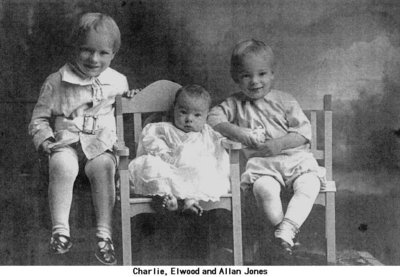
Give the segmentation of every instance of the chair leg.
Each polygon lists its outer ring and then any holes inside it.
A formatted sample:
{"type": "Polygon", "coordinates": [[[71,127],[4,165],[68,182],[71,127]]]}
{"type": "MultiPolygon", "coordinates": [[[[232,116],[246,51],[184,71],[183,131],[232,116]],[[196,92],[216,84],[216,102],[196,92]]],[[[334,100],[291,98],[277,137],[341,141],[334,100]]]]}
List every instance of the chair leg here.
{"type": "Polygon", "coordinates": [[[231,172],[230,171],[231,176],[232,202],[232,213],[233,221],[232,219],[233,235],[233,241],[234,261],[234,265],[243,265],[243,257],[242,236],[242,232],[241,209],[242,209],[241,202],[240,176],[239,155],[239,151],[235,150],[230,150],[231,172]]]}
{"type": "Polygon", "coordinates": [[[120,167],[125,169],[120,171],[120,182],[121,186],[120,191],[121,200],[120,198],[121,210],[122,240],[123,260],[123,265],[132,265],[131,236],[131,219],[130,214],[129,191],[129,177],[127,169],[127,159],[120,159],[120,167]]]}
{"type": "Polygon", "coordinates": [[[336,265],[336,249],[335,216],[335,192],[326,192],[325,199],[326,206],[325,207],[325,226],[326,248],[326,256],[328,265],[336,265]]]}
{"type": "Polygon", "coordinates": [[[127,214],[127,211],[121,211],[122,213],[122,241],[123,261],[123,265],[132,265],[132,261],[131,236],[131,227],[129,214],[127,214]]]}
{"type": "Polygon", "coordinates": [[[234,261],[234,265],[243,265],[243,259],[242,238],[242,229],[241,220],[240,209],[239,207],[239,212],[237,211],[238,209],[233,209],[232,213],[233,215],[233,243],[234,261]]]}

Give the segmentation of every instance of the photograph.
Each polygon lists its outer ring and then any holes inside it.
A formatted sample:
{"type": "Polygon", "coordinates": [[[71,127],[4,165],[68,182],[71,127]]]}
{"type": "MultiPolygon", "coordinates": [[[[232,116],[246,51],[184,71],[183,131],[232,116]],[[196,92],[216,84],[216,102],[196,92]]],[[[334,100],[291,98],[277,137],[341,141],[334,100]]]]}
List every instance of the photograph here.
{"type": "Polygon", "coordinates": [[[211,275],[280,275],[275,271],[282,266],[294,274],[293,267],[350,269],[377,266],[398,267],[400,263],[400,1],[394,0],[0,0],[0,220],[0,270],[26,266],[67,267],[121,266],[130,276],[211,275]]]}

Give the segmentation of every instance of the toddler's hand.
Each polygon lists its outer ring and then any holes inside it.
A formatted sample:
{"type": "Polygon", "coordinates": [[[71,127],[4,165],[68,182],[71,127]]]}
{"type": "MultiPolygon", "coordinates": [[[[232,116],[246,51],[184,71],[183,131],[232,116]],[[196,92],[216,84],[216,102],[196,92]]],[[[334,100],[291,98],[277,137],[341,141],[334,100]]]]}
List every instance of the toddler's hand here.
{"type": "Polygon", "coordinates": [[[259,143],[255,148],[261,152],[262,156],[268,157],[271,156],[275,156],[282,152],[282,146],[277,140],[273,139],[270,139],[263,143],[259,143]]]}
{"type": "Polygon", "coordinates": [[[240,128],[240,130],[236,136],[236,140],[237,140],[247,146],[253,148],[255,148],[260,144],[257,138],[257,136],[255,136],[253,130],[246,128],[240,128]]]}
{"type": "Polygon", "coordinates": [[[132,89],[130,90],[129,90],[123,93],[123,96],[128,98],[132,98],[133,97],[141,91],[141,89],[132,89]]]}
{"type": "Polygon", "coordinates": [[[41,151],[47,154],[51,154],[52,150],[49,147],[50,144],[54,142],[53,141],[49,139],[46,140],[42,143],[40,147],[40,151],[41,151]]]}

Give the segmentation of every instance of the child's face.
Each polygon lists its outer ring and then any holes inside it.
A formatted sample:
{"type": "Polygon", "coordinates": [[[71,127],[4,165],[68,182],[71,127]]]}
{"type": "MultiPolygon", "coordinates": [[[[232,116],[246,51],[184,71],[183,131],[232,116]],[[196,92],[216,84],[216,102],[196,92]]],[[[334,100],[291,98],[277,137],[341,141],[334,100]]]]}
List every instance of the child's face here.
{"type": "Polygon", "coordinates": [[[247,96],[252,99],[258,99],[262,98],[269,93],[272,87],[274,76],[273,72],[271,68],[271,63],[268,58],[261,54],[248,54],[243,57],[241,67],[239,71],[238,78],[238,84],[242,91],[247,96]]]}
{"type": "Polygon", "coordinates": [[[192,97],[182,93],[177,100],[177,102],[174,107],[174,125],[179,129],[185,132],[200,132],[203,128],[206,121],[209,109],[208,103],[204,99],[196,97],[192,97]]]}
{"type": "Polygon", "coordinates": [[[105,32],[97,32],[94,30],[90,30],[86,35],[81,44],[77,47],[75,55],[75,62],[79,69],[83,72],[88,76],[93,77],[97,77],[106,69],[110,66],[110,64],[114,57],[113,45],[114,45],[112,38],[105,32]]]}

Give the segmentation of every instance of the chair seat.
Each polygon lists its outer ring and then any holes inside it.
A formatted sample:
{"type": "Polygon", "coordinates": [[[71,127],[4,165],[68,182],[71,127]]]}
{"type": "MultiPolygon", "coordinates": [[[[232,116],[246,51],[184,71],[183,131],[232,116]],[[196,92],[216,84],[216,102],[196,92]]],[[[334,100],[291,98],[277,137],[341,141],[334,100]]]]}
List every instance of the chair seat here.
{"type": "Polygon", "coordinates": [[[327,181],[325,186],[323,187],[321,187],[321,189],[317,198],[315,201],[315,204],[318,205],[326,206],[327,198],[327,194],[332,194],[336,192],[336,186],[334,181],[327,181]]]}
{"type": "Polygon", "coordinates": [[[321,188],[320,193],[329,192],[336,192],[336,185],[335,181],[326,181],[325,185],[322,187],[321,188]]]}
{"type": "MultiPolygon", "coordinates": [[[[155,213],[155,210],[151,207],[152,197],[147,197],[140,196],[138,197],[130,197],[129,202],[131,207],[130,212],[130,216],[132,217],[138,214],[143,213],[155,213]]],[[[231,211],[232,207],[231,200],[232,196],[231,194],[228,194],[221,196],[220,201],[200,201],[200,206],[205,210],[210,210],[219,208],[224,209],[231,211]]]]}

